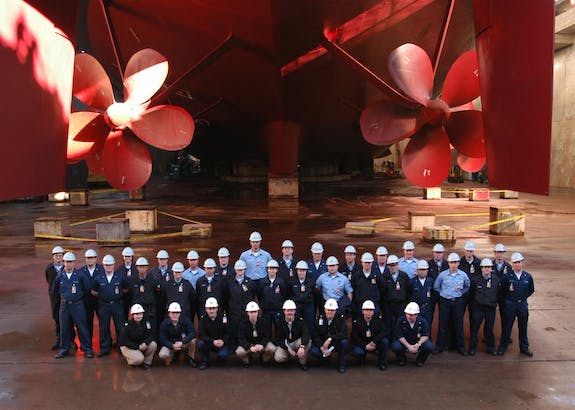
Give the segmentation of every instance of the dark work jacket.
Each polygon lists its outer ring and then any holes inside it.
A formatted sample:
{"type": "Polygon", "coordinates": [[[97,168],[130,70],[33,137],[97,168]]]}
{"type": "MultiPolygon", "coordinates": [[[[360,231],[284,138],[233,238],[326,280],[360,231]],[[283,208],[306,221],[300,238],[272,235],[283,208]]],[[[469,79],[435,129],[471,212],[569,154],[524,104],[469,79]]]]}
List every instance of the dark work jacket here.
{"type": "Polygon", "coordinates": [[[227,281],[226,277],[218,276],[214,275],[210,284],[206,275],[199,278],[196,283],[196,294],[198,310],[203,312],[205,305],[206,300],[210,297],[214,297],[218,302],[220,306],[224,306],[225,297],[226,285],[224,281],[227,281]]]}
{"type": "Polygon", "coordinates": [[[138,350],[141,343],[146,343],[148,346],[154,339],[152,329],[152,323],[148,320],[143,319],[139,324],[132,319],[125,323],[122,331],[120,345],[128,347],[129,349],[138,350]]]}
{"type": "Polygon", "coordinates": [[[277,276],[281,278],[288,287],[293,280],[297,280],[297,272],[295,267],[297,263],[298,259],[297,260],[294,256],[291,262],[289,269],[282,256],[281,258],[276,259],[279,265],[277,276]]]}
{"type": "Polygon", "coordinates": [[[500,294],[500,279],[493,272],[487,281],[482,275],[475,275],[471,278],[470,293],[470,300],[476,305],[485,306],[494,308],[497,306],[500,294]]]}
{"type": "Polygon", "coordinates": [[[464,255],[463,257],[462,255],[459,266],[459,269],[465,272],[468,276],[470,280],[473,276],[481,274],[480,259],[473,254],[473,259],[471,263],[468,262],[464,255]]]}
{"type": "Polygon", "coordinates": [[[114,273],[109,283],[105,273],[104,273],[95,278],[92,290],[98,293],[98,298],[100,302],[108,303],[113,301],[118,302],[123,299],[124,291],[129,285],[127,281],[119,273],[114,273]]]}
{"type": "Polygon", "coordinates": [[[264,311],[280,311],[287,296],[287,291],[285,283],[282,278],[276,277],[272,285],[268,276],[259,281],[258,294],[258,299],[260,302],[260,308],[264,311]]]}
{"type": "Polygon", "coordinates": [[[331,323],[329,325],[324,313],[315,320],[313,332],[313,344],[319,348],[328,338],[332,338],[330,345],[334,345],[342,340],[347,338],[347,326],[343,315],[336,314],[331,323]]]}
{"type": "Polygon", "coordinates": [[[285,320],[285,316],[282,315],[280,319],[276,328],[276,332],[275,339],[277,346],[286,349],[285,340],[289,343],[301,338],[301,342],[304,346],[307,345],[310,340],[310,336],[306,325],[301,317],[296,316],[292,324],[291,337],[287,323],[285,320]]]}
{"type": "Polygon", "coordinates": [[[410,344],[416,344],[421,336],[430,336],[430,328],[428,323],[426,319],[420,316],[417,317],[412,329],[405,315],[404,315],[398,319],[397,323],[396,336],[398,340],[403,337],[410,344]]]}
{"type": "Polygon", "coordinates": [[[429,276],[435,280],[439,275],[442,271],[447,270],[449,267],[447,260],[444,257],[441,261],[440,267],[439,268],[434,258],[428,260],[429,269],[428,272],[428,276],[429,276]]]}
{"type": "Polygon", "coordinates": [[[227,306],[228,313],[236,318],[245,315],[245,308],[247,304],[255,299],[256,290],[254,282],[245,275],[240,285],[235,278],[229,280],[227,284],[227,293],[228,297],[227,306]]]}
{"type": "Polygon", "coordinates": [[[215,271],[215,275],[220,277],[223,279],[230,280],[234,278],[236,274],[236,273],[232,265],[228,264],[225,268],[221,266],[218,264],[215,271]]]}
{"type": "Polygon", "coordinates": [[[173,325],[171,319],[167,318],[161,323],[159,333],[159,340],[162,345],[172,349],[174,343],[180,341],[184,344],[189,343],[196,336],[194,327],[190,319],[181,315],[176,325],[173,325]]]}
{"type": "Polygon", "coordinates": [[[412,302],[416,302],[420,308],[432,306],[437,299],[437,295],[433,287],[434,279],[428,276],[426,278],[423,285],[421,283],[417,275],[416,277],[410,279],[408,283],[408,299],[412,302]]]}
{"type": "Polygon", "coordinates": [[[90,292],[88,281],[80,272],[74,270],[70,278],[67,277],[65,271],[61,271],[56,278],[54,283],[53,296],[59,296],[63,304],[66,301],[76,302],[84,300],[86,294],[90,292]]]}
{"type": "MultiPolygon", "coordinates": [[[[357,273],[361,273],[363,270],[361,264],[356,262],[351,270],[350,270],[348,265],[347,264],[344,259],[344,262],[340,265],[339,266],[339,272],[343,274],[351,281],[353,277],[353,275],[357,273]]],[[[354,290],[354,296],[355,294],[355,287],[352,286],[354,290]]]]}
{"type": "MultiPolygon", "coordinates": [[[[90,275],[87,265],[85,265],[78,271],[85,277],[88,289],[93,289],[95,283],[97,278],[100,274],[104,274],[104,269],[102,265],[96,263],[95,268],[93,275],[90,275]]],[[[98,297],[93,295],[89,292],[87,292],[84,299],[86,306],[97,306],[98,301],[98,297]]]]}
{"type": "Polygon", "coordinates": [[[223,340],[225,345],[229,345],[231,341],[231,337],[229,325],[228,323],[223,323],[223,315],[219,310],[216,317],[212,320],[207,314],[207,313],[201,316],[199,326],[199,338],[210,346],[213,345],[213,341],[219,339],[223,340]]]}
{"type": "MultiPolygon", "coordinates": [[[[48,287],[48,291],[51,297],[52,297],[53,293],[54,285],[55,280],[59,272],[55,268],[53,263],[50,263],[50,264],[46,266],[45,273],[46,283],[47,281],[48,287]]],[[[59,271],[62,272],[63,270],[63,266],[62,264],[62,269],[59,271]]]]}
{"type": "Polygon", "coordinates": [[[327,272],[327,269],[326,260],[322,258],[319,265],[317,269],[315,265],[312,258],[307,261],[308,267],[307,277],[309,277],[315,282],[319,276],[323,273],[327,272]]]}
{"type": "Polygon", "coordinates": [[[247,350],[252,346],[256,344],[260,344],[265,347],[270,340],[271,336],[268,332],[267,326],[265,326],[264,322],[260,317],[256,322],[255,327],[250,321],[246,318],[241,321],[239,325],[238,336],[238,342],[240,346],[247,350]]]}
{"type": "Polygon", "coordinates": [[[130,278],[138,275],[137,267],[133,264],[132,264],[129,269],[124,265],[126,264],[123,264],[116,269],[116,273],[118,273],[122,275],[122,276],[126,278],[130,278]]]}
{"type": "Polygon", "coordinates": [[[363,348],[372,341],[375,343],[380,343],[385,337],[386,331],[384,322],[381,317],[374,315],[370,322],[369,327],[362,314],[362,316],[354,320],[352,326],[352,332],[351,337],[353,345],[359,346],[363,348]],[[368,330],[369,330],[372,335],[368,336],[368,330]]]}
{"type": "Polygon", "coordinates": [[[164,284],[164,288],[166,300],[166,304],[168,307],[170,303],[175,302],[179,303],[182,309],[182,315],[183,315],[191,319],[192,317],[191,313],[196,310],[196,293],[191,283],[188,281],[182,278],[179,284],[172,278],[170,281],[164,284]]]}
{"type": "Polygon", "coordinates": [[[290,298],[299,306],[308,304],[313,303],[315,283],[312,279],[307,276],[303,283],[303,291],[302,288],[302,284],[297,277],[291,284],[289,289],[288,296],[290,298]]]}
{"type": "Polygon", "coordinates": [[[154,316],[155,300],[155,295],[160,289],[159,285],[151,275],[147,274],[145,278],[141,279],[139,275],[133,276],[130,281],[130,286],[131,302],[130,306],[137,303],[142,305],[146,311],[146,315],[154,316]]]}
{"type": "Polygon", "coordinates": [[[403,271],[399,271],[398,274],[397,281],[394,281],[391,272],[388,271],[384,276],[382,282],[382,297],[385,302],[394,303],[405,303],[407,300],[407,285],[409,278],[407,274],[403,271]],[[399,283],[399,289],[397,288],[399,283]]]}
{"type": "Polygon", "coordinates": [[[494,273],[501,279],[504,274],[509,273],[513,271],[512,266],[506,261],[504,261],[503,266],[502,264],[501,269],[499,269],[496,263],[495,259],[493,259],[493,273],[494,273]]]}
{"type": "Polygon", "coordinates": [[[370,300],[379,305],[381,298],[382,276],[372,270],[367,279],[362,270],[360,272],[353,275],[351,282],[353,290],[353,304],[357,306],[361,306],[365,300],[370,300]]]}
{"type": "Polygon", "coordinates": [[[534,284],[532,275],[528,271],[523,271],[518,281],[515,272],[511,271],[502,277],[501,282],[501,290],[503,299],[514,301],[516,302],[525,300],[534,293],[534,284]]]}

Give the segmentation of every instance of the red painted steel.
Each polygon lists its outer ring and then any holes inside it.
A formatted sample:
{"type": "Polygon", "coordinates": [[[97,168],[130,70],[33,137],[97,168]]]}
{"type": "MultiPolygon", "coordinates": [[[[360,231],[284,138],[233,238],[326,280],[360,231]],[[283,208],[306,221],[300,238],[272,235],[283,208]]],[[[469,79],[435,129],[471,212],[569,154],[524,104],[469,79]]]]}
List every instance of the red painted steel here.
{"type": "Polygon", "coordinates": [[[103,151],[102,162],[106,178],[113,187],[123,190],[131,190],[136,189],[144,185],[150,177],[152,170],[152,163],[151,156],[147,147],[143,142],[129,132],[115,131],[108,136],[103,151]]]}
{"type": "Polygon", "coordinates": [[[424,187],[432,187],[439,186],[447,177],[450,169],[451,155],[450,147],[448,138],[442,126],[426,126],[413,137],[407,145],[402,160],[402,168],[405,175],[410,181],[416,185],[424,187]]]}

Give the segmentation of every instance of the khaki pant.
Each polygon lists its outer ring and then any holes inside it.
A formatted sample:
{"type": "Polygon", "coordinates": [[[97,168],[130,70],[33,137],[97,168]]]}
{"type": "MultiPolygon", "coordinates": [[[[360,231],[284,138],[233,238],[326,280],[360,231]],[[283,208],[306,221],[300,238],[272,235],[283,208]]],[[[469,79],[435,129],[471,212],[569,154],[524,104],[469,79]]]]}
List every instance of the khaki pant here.
{"type": "MultiPolygon", "coordinates": [[[[159,358],[169,363],[172,361],[175,351],[165,346],[162,346],[159,352],[159,358]]],[[[196,344],[196,340],[192,339],[189,343],[182,346],[182,351],[187,353],[189,358],[194,359],[195,357],[196,344]]]]}
{"type": "Polygon", "coordinates": [[[241,360],[245,364],[249,363],[249,359],[255,360],[262,356],[263,362],[269,362],[272,358],[277,347],[273,343],[269,342],[264,346],[264,350],[257,353],[252,352],[248,350],[245,350],[243,346],[238,346],[235,352],[236,354],[241,360]]]}
{"type": "MultiPolygon", "coordinates": [[[[274,356],[274,360],[279,363],[286,362],[290,357],[289,353],[285,345],[279,345],[275,351],[274,356]]],[[[305,365],[307,359],[307,355],[311,347],[311,340],[304,348],[304,352],[300,355],[298,355],[298,360],[300,364],[305,365]]],[[[288,344],[291,349],[297,352],[301,344],[301,337],[292,342],[288,344]]]]}
{"type": "Polygon", "coordinates": [[[121,346],[120,349],[122,354],[130,366],[139,366],[143,364],[152,365],[153,356],[157,349],[157,345],[155,341],[152,341],[143,352],[139,350],[131,349],[125,346],[121,346]]]}

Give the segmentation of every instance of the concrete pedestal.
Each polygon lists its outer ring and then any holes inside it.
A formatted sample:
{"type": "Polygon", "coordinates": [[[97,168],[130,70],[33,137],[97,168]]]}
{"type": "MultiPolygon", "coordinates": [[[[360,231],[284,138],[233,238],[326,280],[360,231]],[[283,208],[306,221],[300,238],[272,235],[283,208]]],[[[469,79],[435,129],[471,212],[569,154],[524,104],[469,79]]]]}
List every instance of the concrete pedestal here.
{"type": "Polygon", "coordinates": [[[134,201],[146,200],[145,199],[145,186],[144,186],[137,189],[129,191],[129,200],[134,201]]]}
{"type": "Polygon", "coordinates": [[[469,199],[471,201],[477,201],[488,202],[490,199],[490,194],[489,189],[481,188],[477,189],[474,189],[470,190],[469,199]]]}
{"type": "Polygon", "coordinates": [[[489,232],[490,234],[499,235],[507,235],[520,236],[525,234],[525,217],[521,218],[517,218],[525,213],[523,208],[515,207],[490,207],[490,222],[504,221],[499,223],[490,225],[489,232]]]}
{"type": "Polygon", "coordinates": [[[435,226],[435,212],[413,211],[409,210],[408,213],[408,230],[415,232],[422,232],[424,226],[435,226]]]}
{"type": "Polygon", "coordinates": [[[441,199],[441,188],[439,187],[433,187],[431,188],[424,188],[423,191],[423,199],[430,200],[437,200],[441,199]]]}
{"type": "Polygon", "coordinates": [[[70,205],[77,206],[85,206],[89,205],[89,190],[72,190],[69,194],[69,199],[70,205]]]}
{"type": "Polygon", "coordinates": [[[364,237],[369,236],[373,236],[375,232],[375,223],[371,222],[347,222],[345,228],[345,235],[348,236],[364,237]]]}
{"type": "Polygon", "coordinates": [[[506,191],[500,192],[500,199],[518,199],[519,197],[519,193],[516,191],[504,190],[506,191]]]}
{"type": "Polygon", "coordinates": [[[40,235],[63,236],[70,236],[70,226],[68,218],[60,217],[42,217],[35,220],[34,225],[34,235],[36,236],[40,235]]]}
{"type": "Polygon", "coordinates": [[[184,224],[182,227],[182,234],[185,236],[199,238],[210,238],[212,235],[212,224],[194,223],[192,224],[184,224]]]}
{"type": "Polygon", "coordinates": [[[129,242],[130,237],[129,220],[125,218],[110,218],[96,222],[96,238],[100,244],[123,246],[125,244],[129,242]]]}
{"type": "Polygon", "coordinates": [[[427,242],[453,242],[456,240],[455,231],[453,227],[442,225],[444,226],[427,226],[423,227],[423,240],[427,242]]]}
{"type": "Polygon", "coordinates": [[[129,210],[125,211],[125,216],[129,221],[129,228],[130,232],[148,233],[157,231],[157,209],[154,208],[152,209],[129,210]]]}
{"type": "Polygon", "coordinates": [[[289,177],[277,177],[270,175],[268,177],[268,198],[299,198],[299,181],[297,176],[289,177]]]}

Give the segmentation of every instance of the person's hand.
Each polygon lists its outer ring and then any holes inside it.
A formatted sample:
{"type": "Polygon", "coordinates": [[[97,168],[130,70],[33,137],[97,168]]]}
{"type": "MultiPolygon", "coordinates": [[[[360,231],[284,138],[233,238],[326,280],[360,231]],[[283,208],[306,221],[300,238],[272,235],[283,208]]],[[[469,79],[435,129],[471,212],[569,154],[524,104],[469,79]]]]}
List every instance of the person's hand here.
{"type": "Polygon", "coordinates": [[[215,347],[220,348],[224,345],[224,344],[223,340],[219,339],[216,340],[215,339],[213,343],[215,347]]]}
{"type": "Polygon", "coordinates": [[[409,345],[408,347],[408,351],[411,353],[417,353],[419,349],[419,345],[418,347],[415,343],[415,345],[409,345]]]}
{"type": "Polygon", "coordinates": [[[175,342],[173,346],[174,350],[178,350],[178,351],[182,349],[183,343],[180,341],[176,342],[175,342]]]}
{"type": "Polygon", "coordinates": [[[376,346],[374,342],[373,341],[369,343],[366,346],[366,350],[371,352],[376,350],[376,346]]]}
{"type": "Polygon", "coordinates": [[[141,343],[139,346],[139,350],[141,351],[145,351],[147,348],[147,344],[145,343],[141,343]]]}
{"type": "Polygon", "coordinates": [[[255,350],[256,353],[261,352],[264,348],[265,347],[261,344],[256,344],[255,346],[254,344],[255,350]]]}

